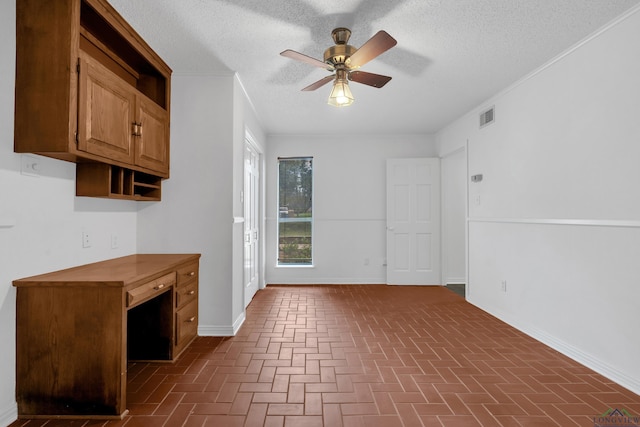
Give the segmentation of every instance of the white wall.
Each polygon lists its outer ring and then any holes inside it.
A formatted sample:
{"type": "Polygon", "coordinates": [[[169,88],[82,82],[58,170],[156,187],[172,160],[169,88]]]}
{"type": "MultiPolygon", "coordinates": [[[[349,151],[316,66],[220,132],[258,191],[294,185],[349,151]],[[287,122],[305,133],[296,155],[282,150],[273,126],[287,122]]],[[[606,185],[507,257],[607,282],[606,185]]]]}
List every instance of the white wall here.
{"type": "Polygon", "coordinates": [[[449,153],[441,154],[441,187],[442,211],[447,215],[441,215],[442,221],[442,284],[455,284],[466,283],[466,220],[467,214],[466,210],[467,186],[467,159],[465,145],[449,153]]]}
{"type": "Polygon", "coordinates": [[[637,265],[640,258],[640,169],[637,164],[640,157],[640,93],[638,79],[640,72],[640,13],[638,8],[624,19],[521,81],[454,123],[437,135],[441,150],[448,153],[468,140],[469,174],[484,174],[482,183],[469,183],[469,280],[468,297],[471,302],[514,325],[636,392],[640,392],[640,336],[637,329],[640,319],[637,265]],[[477,114],[489,105],[495,105],[495,123],[479,130],[477,114]]]}
{"type": "Polygon", "coordinates": [[[15,59],[15,0],[0,2],[0,325],[0,341],[4,348],[0,355],[0,425],[7,425],[16,419],[17,411],[15,400],[15,303],[16,292],[12,285],[12,280],[87,263],[136,253],[136,202],[83,198],[75,198],[75,164],[38,156],[34,156],[40,167],[39,177],[21,175],[21,155],[13,152],[14,89],[15,59]],[[83,249],[81,241],[82,230],[89,232],[91,237],[91,247],[83,249]],[[118,249],[111,249],[111,234],[118,237],[118,249]]]}
{"type": "Polygon", "coordinates": [[[233,82],[234,100],[233,111],[233,187],[232,206],[234,218],[233,235],[233,275],[232,314],[234,333],[245,319],[244,276],[244,201],[244,153],[247,136],[263,159],[265,136],[250,99],[243,86],[240,77],[236,75],[233,82]]]}
{"type": "Polygon", "coordinates": [[[243,216],[240,194],[242,184],[244,128],[252,126],[251,132],[259,138],[263,135],[253,116],[233,74],[218,76],[204,76],[176,75],[172,77],[171,133],[171,178],[164,182],[162,202],[141,208],[138,215],[138,252],[200,253],[199,335],[231,335],[244,317],[244,308],[242,304],[242,224],[234,224],[234,219],[243,216]]]}
{"type": "Polygon", "coordinates": [[[351,135],[342,137],[328,136],[273,135],[268,137],[266,160],[266,281],[271,284],[321,284],[386,283],[386,268],[383,264],[386,257],[386,158],[429,157],[438,156],[432,135],[403,135],[393,136],[351,135]],[[314,172],[314,192],[313,267],[277,267],[277,217],[278,213],[277,196],[277,157],[312,156],[314,172]],[[365,266],[365,259],[369,259],[369,264],[365,266]]]}

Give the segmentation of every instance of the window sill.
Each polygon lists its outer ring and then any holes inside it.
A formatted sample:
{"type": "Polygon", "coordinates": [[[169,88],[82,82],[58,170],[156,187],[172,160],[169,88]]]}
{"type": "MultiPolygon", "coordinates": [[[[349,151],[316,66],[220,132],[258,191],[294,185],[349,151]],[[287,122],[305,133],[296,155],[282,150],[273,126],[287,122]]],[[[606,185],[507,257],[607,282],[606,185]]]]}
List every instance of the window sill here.
{"type": "Polygon", "coordinates": [[[312,264],[276,264],[275,267],[278,268],[314,268],[316,267],[312,264]]]}

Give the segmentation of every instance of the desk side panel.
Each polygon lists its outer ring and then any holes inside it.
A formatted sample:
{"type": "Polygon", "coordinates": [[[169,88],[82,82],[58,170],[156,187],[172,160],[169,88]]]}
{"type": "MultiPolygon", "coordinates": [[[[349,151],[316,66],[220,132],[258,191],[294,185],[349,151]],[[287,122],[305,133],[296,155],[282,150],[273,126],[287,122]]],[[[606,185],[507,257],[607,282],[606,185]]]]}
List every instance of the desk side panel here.
{"type": "Polygon", "coordinates": [[[17,289],[17,380],[16,395],[19,415],[25,418],[36,415],[94,415],[119,416],[125,412],[126,380],[126,317],[122,288],[106,287],[22,287],[17,289]]]}

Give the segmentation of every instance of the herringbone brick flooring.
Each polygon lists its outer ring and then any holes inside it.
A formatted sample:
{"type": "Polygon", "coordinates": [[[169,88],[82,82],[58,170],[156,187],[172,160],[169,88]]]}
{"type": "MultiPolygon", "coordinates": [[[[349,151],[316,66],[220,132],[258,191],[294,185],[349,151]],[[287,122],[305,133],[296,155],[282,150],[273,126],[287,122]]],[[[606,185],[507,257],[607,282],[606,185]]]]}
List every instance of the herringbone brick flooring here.
{"type": "Polygon", "coordinates": [[[633,414],[640,414],[640,397],[569,359],[469,304],[461,297],[442,287],[393,287],[374,285],[352,286],[270,286],[258,293],[248,308],[246,322],[234,338],[199,337],[175,364],[131,364],[128,376],[128,398],[130,413],[123,421],[100,422],[47,420],[16,422],[11,426],[124,426],[128,427],[281,426],[377,427],[418,426],[594,426],[594,418],[610,408],[623,408],[633,414]]]}

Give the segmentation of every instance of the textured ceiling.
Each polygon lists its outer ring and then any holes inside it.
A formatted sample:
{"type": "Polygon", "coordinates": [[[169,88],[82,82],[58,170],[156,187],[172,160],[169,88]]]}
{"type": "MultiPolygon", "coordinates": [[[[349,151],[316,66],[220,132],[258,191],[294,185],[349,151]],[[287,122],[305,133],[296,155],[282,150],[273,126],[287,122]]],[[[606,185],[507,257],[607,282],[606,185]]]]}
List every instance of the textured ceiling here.
{"type": "Polygon", "coordinates": [[[636,5],[640,0],[273,0],[109,0],[112,4],[165,60],[177,74],[216,74],[237,72],[267,134],[293,133],[312,134],[341,133],[364,134],[409,134],[434,132],[567,49],[636,5]],[[344,25],[353,31],[349,44],[359,47],[378,30],[384,29],[398,41],[398,45],[365,65],[362,70],[394,77],[384,88],[378,89],[355,83],[350,84],[356,101],[352,106],[338,109],[325,104],[332,85],[326,85],[313,92],[300,92],[302,88],[326,76],[328,71],[279,56],[280,51],[292,49],[321,60],[325,49],[333,44],[330,30],[344,25]]]}

